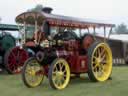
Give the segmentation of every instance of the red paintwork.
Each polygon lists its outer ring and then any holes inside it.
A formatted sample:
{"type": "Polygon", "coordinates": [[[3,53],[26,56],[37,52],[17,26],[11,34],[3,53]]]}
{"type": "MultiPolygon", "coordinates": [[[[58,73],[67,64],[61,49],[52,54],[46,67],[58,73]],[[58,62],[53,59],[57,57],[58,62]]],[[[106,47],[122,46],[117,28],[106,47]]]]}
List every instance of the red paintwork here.
{"type": "Polygon", "coordinates": [[[61,50],[58,50],[56,51],[57,57],[61,57],[66,59],[69,64],[71,72],[72,73],[76,73],[76,74],[80,73],[84,73],[87,72],[87,56],[85,55],[81,55],[79,54],[81,47],[79,42],[75,40],[71,40],[64,42],[65,48],[61,50]]]}
{"type": "MultiPolygon", "coordinates": [[[[56,54],[58,58],[65,58],[69,64],[71,72],[72,73],[78,74],[80,73],[84,73],[88,71],[87,66],[87,58],[86,54],[82,55],[80,53],[82,48],[86,50],[94,41],[94,39],[90,36],[87,35],[83,40],[82,44],[81,45],[79,40],[73,40],[63,41],[63,47],[61,48],[56,48],[56,54]]],[[[33,42],[28,42],[27,41],[26,46],[35,46],[35,43],[33,42]]],[[[48,66],[46,66],[44,67],[45,73],[44,73],[47,77],[48,75],[48,66]]],[[[36,34],[36,37],[34,34],[34,38],[39,37],[39,34],[36,34]]],[[[45,38],[45,36],[43,33],[42,38],[45,38]]]]}
{"type": "Polygon", "coordinates": [[[72,73],[83,73],[87,72],[87,56],[71,56],[68,61],[70,65],[71,74],[72,73]]]}
{"type": "Polygon", "coordinates": [[[36,46],[35,42],[31,41],[29,41],[25,43],[25,46],[30,47],[35,47],[36,46]]]}
{"type": "Polygon", "coordinates": [[[20,48],[21,47],[14,47],[9,53],[7,59],[7,63],[6,61],[7,65],[8,68],[10,72],[11,70],[11,73],[20,73],[20,72],[22,68],[19,67],[22,67],[24,63],[28,58],[28,54],[25,50],[20,48]]]}

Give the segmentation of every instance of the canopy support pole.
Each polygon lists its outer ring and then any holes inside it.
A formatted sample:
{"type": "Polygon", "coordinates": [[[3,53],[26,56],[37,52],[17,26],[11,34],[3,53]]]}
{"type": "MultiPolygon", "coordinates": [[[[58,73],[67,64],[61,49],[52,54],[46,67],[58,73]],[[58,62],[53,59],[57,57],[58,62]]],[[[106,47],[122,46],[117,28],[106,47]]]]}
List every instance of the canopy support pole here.
{"type": "Polygon", "coordinates": [[[104,25],[104,43],[106,40],[106,27],[104,25]]]}
{"type": "Polygon", "coordinates": [[[88,27],[87,26],[88,34],[90,34],[90,31],[88,27]]]}
{"type": "Polygon", "coordinates": [[[23,32],[21,32],[22,35],[21,46],[20,46],[22,49],[26,41],[26,24],[25,19],[26,17],[24,13],[24,23],[23,32]]]}
{"type": "Polygon", "coordinates": [[[81,29],[79,29],[80,35],[81,38],[82,36],[81,29]]]}
{"type": "Polygon", "coordinates": [[[109,32],[108,37],[109,39],[112,32],[112,28],[113,30],[112,26],[109,32]]]}
{"type": "Polygon", "coordinates": [[[95,41],[96,39],[96,29],[94,25],[93,27],[93,32],[94,30],[93,35],[95,41]]]}
{"type": "Polygon", "coordinates": [[[37,34],[39,33],[37,33],[38,29],[38,24],[37,19],[37,15],[35,13],[35,33],[34,31],[35,37],[35,43],[38,44],[37,38],[38,38],[37,34]]]}

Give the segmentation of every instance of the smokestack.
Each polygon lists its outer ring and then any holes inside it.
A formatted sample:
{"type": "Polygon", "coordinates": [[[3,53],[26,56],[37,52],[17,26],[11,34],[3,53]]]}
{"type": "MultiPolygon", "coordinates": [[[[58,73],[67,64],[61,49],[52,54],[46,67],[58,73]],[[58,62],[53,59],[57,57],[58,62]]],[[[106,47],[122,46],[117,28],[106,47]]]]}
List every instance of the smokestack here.
{"type": "Polygon", "coordinates": [[[49,7],[45,7],[41,10],[44,12],[50,14],[51,13],[53,9],[49,7]]]}

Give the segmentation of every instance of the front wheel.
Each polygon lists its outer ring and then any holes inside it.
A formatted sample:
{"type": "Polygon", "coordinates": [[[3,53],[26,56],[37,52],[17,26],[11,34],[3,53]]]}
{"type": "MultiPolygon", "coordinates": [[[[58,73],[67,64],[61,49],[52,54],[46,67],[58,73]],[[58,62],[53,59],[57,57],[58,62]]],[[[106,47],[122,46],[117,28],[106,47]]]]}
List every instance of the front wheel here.
{"type": "Polygon", "coordinates": [[[68,84],[70,80],[70,69],[68,64],[66,60],[59,58],[58,58],[54,60],[50,67],[49,72],[49,81],[52,88],[60,90],[65,88],[68,84]]]}
{"type": "Polygon", "coordinates": [[[95,42],[97,43],[93,43],[92,46],[91,45],[88,51],[88,73],[90,80],[95,81],[103,81],[107,80],[110,76],[112,71],[112,54],[111,50],[107,44],[105,43],[99,42],[95,42]]]}
{"type": "Polygon", "coordinates": [[[36,58],[32,57],[28,59],[25,63],[23,67],[22,74],[22,79],[24,83],[27,87],[31,87],[29,88],[35,87],[40,85],[44,77],[44,69],[43,68],[37,60],[36,58]]]}

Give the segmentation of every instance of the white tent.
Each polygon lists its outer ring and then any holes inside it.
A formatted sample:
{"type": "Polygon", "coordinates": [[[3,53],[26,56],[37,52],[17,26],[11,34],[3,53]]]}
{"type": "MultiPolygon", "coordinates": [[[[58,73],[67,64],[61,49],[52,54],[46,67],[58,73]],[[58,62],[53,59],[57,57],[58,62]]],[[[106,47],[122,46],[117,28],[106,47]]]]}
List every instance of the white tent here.
{"type": "Polygon", "coordinates": [[[113,39],[125,41],[128,41],[128,35],[126,34],[117,34],[119,35],[115,34],[113,35],[111,35],[110,38],[113,39]]]}

